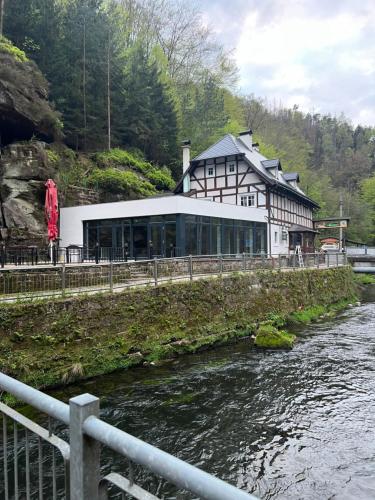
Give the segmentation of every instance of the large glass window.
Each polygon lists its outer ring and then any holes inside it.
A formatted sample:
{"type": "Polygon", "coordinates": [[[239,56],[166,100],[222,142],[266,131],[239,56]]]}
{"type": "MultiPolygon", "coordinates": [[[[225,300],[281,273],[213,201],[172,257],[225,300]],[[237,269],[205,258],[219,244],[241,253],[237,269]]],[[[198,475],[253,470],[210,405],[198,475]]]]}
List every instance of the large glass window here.
{"type": "Polygon", "coordinates": [[[237,254],[244,252],[249,253],[267,253],[267,227],[265,223],[259,223],[244,221],[183,214],[172,214],[168,215],[121,219],[88,221],[84,223],[84,246],[93,250],[98,242],[100,247],[112,248],[112,254],[115,259],[125,256],[129,258],[171,257],[180,255],[237,254]]]}

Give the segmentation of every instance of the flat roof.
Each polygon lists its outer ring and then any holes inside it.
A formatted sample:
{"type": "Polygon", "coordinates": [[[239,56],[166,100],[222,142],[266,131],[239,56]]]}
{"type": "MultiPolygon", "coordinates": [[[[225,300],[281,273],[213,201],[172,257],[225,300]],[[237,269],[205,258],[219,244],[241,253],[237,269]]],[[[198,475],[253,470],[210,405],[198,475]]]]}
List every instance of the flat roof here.
{"type": "Polygon", "coordinates": [[[81,205],[70,207],[64,207],[60,209],[60,219],[68,218],[71,216],[78,217],[81,221],[103,219],[138,217],[154,215],[163,215],[177,213],[234,219],[261,222],[267,222],[265,217],[267,213],[266,209],[253,207],[245,207],[237,205],[212,201],[204,199],[192,198],[180,195],[174,195],[155,198],[148,198],[137,200],[124,201],[87,205],[81,205]]]}

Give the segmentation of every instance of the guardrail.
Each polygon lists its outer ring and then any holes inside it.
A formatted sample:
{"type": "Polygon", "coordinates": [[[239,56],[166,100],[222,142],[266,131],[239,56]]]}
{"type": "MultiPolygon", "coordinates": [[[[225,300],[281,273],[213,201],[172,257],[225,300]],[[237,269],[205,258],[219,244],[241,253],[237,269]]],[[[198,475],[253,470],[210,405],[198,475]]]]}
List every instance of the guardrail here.
{"type": "MultiPolygon", "coordinates": [[[[113,498],[120,492],[137,499],[148,500],[160,498],[152,493],[136,482],[134,464],[138,464],[164,480],[176,486],[178,490],[188,491],[202,499],[219,500],[255,500],[253,496],[101,420],[99,416],[99,399],[93,395],[85,394],[70,399],[69,405],[30,387],[0,372],[0,389],[10,394],[48,416],[48,429],[27,418],[3,403],[0,403],[0,414],[3,420],[2,444],[3,480],[0,484],[0,497],[6,500],[26,498],[52,499],[63,498],[74,500],[101,500],[113,498]],[[129,460],[127,477],[112,470],[103,477],[100,470],[100,459],[101,445],[129,460]],[[53,421],[57,421],[67,426],[69,432],[61,430],[63,439],[55,434],[53,421]],[[56,451],[58,451],[63,463],[62,467],[56,466],[56,451]],[[9,429],[12,423],[13,429],[11,443],[9,429]],[[31,435],[35,437],[33,442],[31,435]]],[[[157,489],[160,493],[163,484],[159,482],[157,489]]]]}
{"type": "Polygon", "coordinates": [[[194,256],[117,263],[113,262],[98,265],[92,264],[61,264],[57,266],[38,267],[23,269],[0,270],[0,301],[55,296],[63,296],[81,293],[92,293],[102,291],[114,291],[134,286],[157,285],[165,281],[178,280],[192,280],[205,276],[214,275],[218,276],[233,272],[249,272],[262,269],[276,269],[285,270],[289,269],[329,267],[334,267],[346,264],[346,255],[341,253],[329,254],[280,255],[276,257],[267,257],[263,255],[254,256],[249,254],[229,255],[194,256]]]}

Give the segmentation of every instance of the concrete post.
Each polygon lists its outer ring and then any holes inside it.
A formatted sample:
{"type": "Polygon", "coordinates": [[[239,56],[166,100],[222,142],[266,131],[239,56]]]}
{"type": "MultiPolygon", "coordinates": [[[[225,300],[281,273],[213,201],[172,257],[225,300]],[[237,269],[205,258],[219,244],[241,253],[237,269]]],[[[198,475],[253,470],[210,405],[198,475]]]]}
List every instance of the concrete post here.
{"type": "Polygon", "coordinates": [[[158,259],[154,258],[154,278],[155,286],[159,285],[158,284],[158,275],[157,264],[157,260],[158,259]]]}
{"type": "Polygon", "coordinates": [[[243,254],[243,271],[246,271],[246,255],[244,251],[243,254]]]}
{"type": "Polygon", "coordinates": [[[82,429],[85,420],[90,416],[99,416],[99,398],[88,394],[83,394],[69,400],[70,412],[70,500],[98,500],[98,491],[100,476],[100,443],[84,434],[82,429]]]}
{"type": "Polygon", "coordinates": [[[111,292],[113,292],[113,264],[111,260],[109,267],[109,287],[111,292]]]}
{"type": "Polygon", "coordinates": [[[61,268],[61,280],[62,296],[66,295],[65,294],[66,282],[66,271],[65,264],[63,261],[61,268]]]}
{"type": "Polygon", "coordinates": [[[193,279],[193,260],[192,255],[189,255],[189,269],[190,281],[194,280],[193,279]]]}

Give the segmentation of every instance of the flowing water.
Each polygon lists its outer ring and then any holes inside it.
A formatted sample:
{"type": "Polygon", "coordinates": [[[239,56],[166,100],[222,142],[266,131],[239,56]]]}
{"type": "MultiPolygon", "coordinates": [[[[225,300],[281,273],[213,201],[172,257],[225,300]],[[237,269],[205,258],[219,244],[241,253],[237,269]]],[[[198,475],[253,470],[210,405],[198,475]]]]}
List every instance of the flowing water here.
{"type": "MultiPolygon", "coordinates": [[[[292,351],[263,351],[255,349],[246,341],[197,354],[183,357],[159,367],[142,368],[119,372],[69,387],[62,391],[53,391],[54,396],[65,400],[74,395],[89,391],[101,398],[101,415],[104,420],[263,499],[375,499],[375,287],[370,287],[361,305],[347,310],[334,319],[313,324],[298,331],[298,341],[292,351]]],[[[169,500],[192,499],[191,495],[176,491],[171,485],[165,484],[137,468],[136,479],[153,493],[169,500]]],[[[127,474],[127,461],[104,450],[102,456],[103,474],[112,470],[127,474]]],[[[52,498],[50,482],[46,476],[43,487],[46,498],[52,498]]],[[[22,452],[19,458],[21,483],[25,482],[22,452]]],[[[38,463],[37,446],[34,442],[33,463],[36,468],[38,463]]],[[[67,429],[57,429],[63,438],[67,439],[67,429]]],[[[32,498],[38,498],[37,483],[33,488],[32,498]]],[[[0,477],[0,499],[5,494],[0,477]]],[[[63,498],[63,489],[59,483],[59,498],[63,498]]],[[[0,470],[4,461],[0,450],[0,470]]],[[[46,471],[49,459],[47,455],[44,466],[46,471]]],[[[19,444],[24,448],[21,434],[19,444]]]]}
{"type": "MultiPolygon", "coordinates": [[[[90,392],[102,398],[102,418],[122,429],[244,489],[263,499],[375,499],[375,302],[363,302],[360,306],[349,309],[333,320],[313,324],[300,330],[298,343],[292,351],[261,351],[251,348],[247,341],[198,354],[182,357],[162,367],[143,368],[114,374],[69,388],[64,397],[83,392],[90,392]]],[[[172,493],[165,498],[192,498],[172,493]]],[[[123,461],[111,464],[120,471],[123,467],[123,461]]]]}

